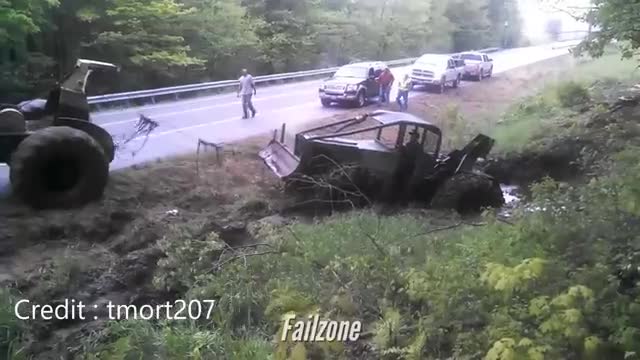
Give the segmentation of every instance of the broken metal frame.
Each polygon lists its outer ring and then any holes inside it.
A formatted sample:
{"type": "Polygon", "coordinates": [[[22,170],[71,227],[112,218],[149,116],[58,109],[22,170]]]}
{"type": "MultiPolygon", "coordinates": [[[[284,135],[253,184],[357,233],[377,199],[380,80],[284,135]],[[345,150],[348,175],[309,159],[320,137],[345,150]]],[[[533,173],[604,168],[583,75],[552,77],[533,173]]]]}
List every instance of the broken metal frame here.
{"type": "MultiPolygon", "coordinates": [[[[205,151],[211,148],[215,149],[216,153],[216,163],[221,166],[222,160],[221,162],[220,152],[224,150],[225,143],[216,143],[212,142],[199,138],[198,141],[196,155],[196,173],[199,177],[199,160],[201,148],[205,151]]],[[[235,153],[232,149],[232,154],[236,154],[235,153]]]]}
{"type": "Polygon", "coordinates": [[[126,145],[130,142],[144,135],[144,140],[141,146],[137,149],[131,152],[134,157],[146,144],[151,133],[159,126],[158,122],[151,119],[140,113],[138,120],[135,125],[135,131],[127,137],[121,141],[114,145],[117,150],[123,150],[126,145]]]}

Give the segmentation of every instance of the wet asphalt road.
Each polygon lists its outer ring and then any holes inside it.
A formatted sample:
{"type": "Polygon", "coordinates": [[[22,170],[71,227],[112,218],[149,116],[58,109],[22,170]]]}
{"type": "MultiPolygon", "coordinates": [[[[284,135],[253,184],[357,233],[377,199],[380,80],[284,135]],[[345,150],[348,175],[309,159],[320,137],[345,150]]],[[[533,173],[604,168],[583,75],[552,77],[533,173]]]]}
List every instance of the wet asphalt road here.
{"type": "MultiPolygon", "coordinates": [[[[253,103],[259,113],[252,119],[241,119],[242,112],[240,100],[233,94],[216,95],[131,108],[92,113],[93,121],[107,129],[117,140],[131,135],[140,113],[156,121],[160,124],[145,141],[145,137],[139,137],[130,142],[125,149],[118,154],[111,166],[112,170],[118,169],[172,155],[195,152],[199,138],[211,142],[230,142],[265,133],[286,123],[288,129],[299,129],[312,120],[337,114],[345,110],[340,108],[325,108],[320,104],[317,91],[323,80],[314,80],[282,85],[259,87],[253,103]]],[[[567,48],[556,48],[552,45],[503,50],[490,55],[494,60],[494,75],[540,61],[567,54],[567,48]]],[[[8,186],[8,168],[0,165],[0,193],[6,193],[8,186]]],[[[409,67],[392,68],[396,78],[408,71],[409,67]]],[[[476,86],[481,87],[483,83],[463,82],[460,86],[476,86]]],[[[392,99],[395,99],[395,87],[392,91],[392,99]]],[[[430,94],[426,96],[448,96],[437,94],[430,94]]]]}

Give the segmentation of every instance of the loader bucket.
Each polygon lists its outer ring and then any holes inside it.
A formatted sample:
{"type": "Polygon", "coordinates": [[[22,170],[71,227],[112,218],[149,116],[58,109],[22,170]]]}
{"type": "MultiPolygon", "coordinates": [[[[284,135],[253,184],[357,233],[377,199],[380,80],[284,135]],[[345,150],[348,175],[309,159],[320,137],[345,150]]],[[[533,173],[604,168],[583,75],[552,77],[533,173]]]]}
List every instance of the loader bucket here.
{"type": "Polygon", "coordinates": [[[280,178],[284,178],[289,176],[295,172],[301,160],[285,145],[275,139],[270,141],[266,148],[259,152],[259,156],[263,159],[264,163],[280,178]]]}
{"type": "Polygon", "coordinates": [[[495,142],[495,140],[487,136],[482,134],[478,134],[474,139],[461,150],[462,156],[456,170],[456,173],[463,171],[470,171],[476,162],[480,158],[485,158],[491,150],[495,142]]]}

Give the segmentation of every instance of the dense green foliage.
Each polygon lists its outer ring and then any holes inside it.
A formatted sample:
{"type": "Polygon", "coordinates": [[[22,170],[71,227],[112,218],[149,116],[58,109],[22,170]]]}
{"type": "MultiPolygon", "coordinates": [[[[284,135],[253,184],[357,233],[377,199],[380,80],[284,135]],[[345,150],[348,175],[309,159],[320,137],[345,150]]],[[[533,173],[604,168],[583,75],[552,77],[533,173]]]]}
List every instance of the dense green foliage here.
{"type": "Polygon", "coordinates": [[[516,45],[519,39],[520,19],[513,0],[407,0],[288,0],[284,1],[254,0],[0,0],[0,101],[17,100],[41,91],[71,68],[77,57],[85,57],[118,63],[124,70],[117,80],[107,81],[92,92],[127,90],[201,81],[234,78],[243,66],[257,73],[291,71],[341,64],[360,59],[380,59],[385,60],[418,55],[429,50],[446,51],[500,45],[516,45]]]}

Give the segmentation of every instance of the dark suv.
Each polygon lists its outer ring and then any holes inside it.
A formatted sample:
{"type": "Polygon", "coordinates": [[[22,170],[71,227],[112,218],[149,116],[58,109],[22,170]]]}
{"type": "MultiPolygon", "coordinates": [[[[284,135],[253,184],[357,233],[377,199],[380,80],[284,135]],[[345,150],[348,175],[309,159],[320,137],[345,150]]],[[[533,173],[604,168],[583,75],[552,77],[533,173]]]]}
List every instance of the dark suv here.
{"type": "Polygon", "coordinates": [[[342,66],[333,76],[325,81],[319,89],[319,96],[323,106],[329,106],[333,103],[346,104],[352,104],[361,107],[365,106],[370,99],[377,98],[379,94],[379,86],[375,79],[380,75],[385,67],[385,64],[381,62],[360,62],[342,66]]]}

